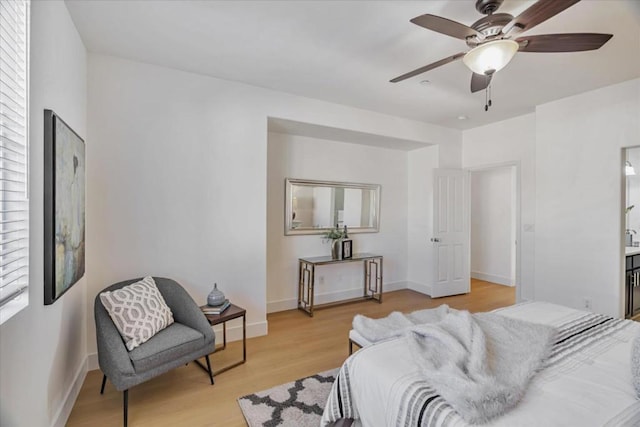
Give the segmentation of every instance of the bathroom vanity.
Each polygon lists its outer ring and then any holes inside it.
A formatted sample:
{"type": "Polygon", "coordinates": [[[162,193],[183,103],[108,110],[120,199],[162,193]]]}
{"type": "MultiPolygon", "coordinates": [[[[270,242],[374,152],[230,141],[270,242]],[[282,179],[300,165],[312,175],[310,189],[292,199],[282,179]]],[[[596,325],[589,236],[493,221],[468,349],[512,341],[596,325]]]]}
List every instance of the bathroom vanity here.
{"type": "Polygon", "coordinates": [[[626,258],[625,303],[625,317],[629,318],[640,314],[640,247],[626,247],[626,258]]]}

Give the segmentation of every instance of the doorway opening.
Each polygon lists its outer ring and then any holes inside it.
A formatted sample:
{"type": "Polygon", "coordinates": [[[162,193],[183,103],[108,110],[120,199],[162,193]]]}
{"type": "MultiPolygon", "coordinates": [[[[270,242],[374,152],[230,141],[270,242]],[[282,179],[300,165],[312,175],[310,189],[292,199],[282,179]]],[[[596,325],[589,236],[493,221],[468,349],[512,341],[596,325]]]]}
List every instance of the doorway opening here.
{"type": "Polygon", "coordinates": [[[622,260],[622,265],[624,282],[621,301],[625,318],[640,319],[640,190],[640,146],[623,148],[622,159],[624,163],[624,170],[622,184],[622,200],[623,204],[621,208],[622,216],[623,233],[622,244],[624,248],[622,260]]]}
{"type": "Polygon", "coordinates": [[[519,300],[519,250],[518,246],[520,217],[519,170],[518,164],[513,163],[470,169],[470,276],[474,289],[486,282],[515,288],[512,293],[514,301],[519,300]]]}

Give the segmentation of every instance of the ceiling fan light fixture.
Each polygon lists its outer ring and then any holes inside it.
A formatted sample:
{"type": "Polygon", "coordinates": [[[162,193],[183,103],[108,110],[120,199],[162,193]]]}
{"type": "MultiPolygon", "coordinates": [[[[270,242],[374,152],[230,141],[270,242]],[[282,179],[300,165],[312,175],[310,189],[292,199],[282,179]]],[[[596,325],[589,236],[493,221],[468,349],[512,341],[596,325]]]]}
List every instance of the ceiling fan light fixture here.
{"type": "Polygon", "coordinates": [[[463,56],[463,63],[472,71],[477,74],[484,75],[490,75],[504,68],[511,60],[519,48],[519,44],[512,40],[501,39],[489,42],[480,45],[474,48],[463,56]]]}

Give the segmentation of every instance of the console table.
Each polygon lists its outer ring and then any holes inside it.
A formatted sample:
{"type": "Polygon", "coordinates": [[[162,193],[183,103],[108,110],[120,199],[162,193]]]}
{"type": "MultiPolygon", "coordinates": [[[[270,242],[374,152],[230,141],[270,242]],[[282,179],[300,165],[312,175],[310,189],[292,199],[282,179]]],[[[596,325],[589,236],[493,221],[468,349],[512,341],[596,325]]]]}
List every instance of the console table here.
{"type": "Polygon", "coordinates": [[[383,256],[369,253],[358,253],[347,259],[334,259],[330,256],[313,257],[299,258],[298,309],[306,312],[309,316],[313,317],[314,309],[352,302],[371,299],[381,304],[383,289],[383,256]],[[314,305],[314,290],[315,268],[317,266],[344,263],[349,262],[363,262],[364,266],[363,274],[364,282],[363,296],[356,298],[318,305],[314,305]]]}

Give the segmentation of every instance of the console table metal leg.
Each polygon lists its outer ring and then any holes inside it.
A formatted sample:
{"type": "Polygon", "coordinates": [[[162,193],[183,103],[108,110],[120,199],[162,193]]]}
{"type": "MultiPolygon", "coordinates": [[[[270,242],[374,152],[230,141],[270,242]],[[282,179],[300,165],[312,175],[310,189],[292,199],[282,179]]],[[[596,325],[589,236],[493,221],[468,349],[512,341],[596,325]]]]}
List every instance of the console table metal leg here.
{"type": "Polygon", "coordinates": [[[244,315],[242,316],[243,320],[243,363],[246,362],[246,315],[244,315]]]}
{"type": "Polygon", "coordinates": [[[364,265],[365,271],[364,284],[365,282],[364,296],[377,300],[380,304],[382,302],[383,284],[383,271],[382,258],[366,259],[364,265]]]}
{"type": "Polygon", "coordinates": [[[314,294],[315,270],[315,266],[311,264],[311,272],[309,281],[307,290],[308,289],[309,293],[308,298],[310,300],[309,311],[310,316],[313,317],[314,301],[314,294]]]}
{"type": "Polygon", "coordinates": [[[368,288],[370,287],[369,282],[370,284],[370,277],[369,273],[368,260],[364,260],[363,265],[363,287],[364,285],[363,292],[363,298],[369,297],[368,296],[368,288]]]}
{"type": "Polygon", "coordinates": [[[298,283],[298,298],[297,305],[300,310],[302,307],[303,284],[303,262],[299,260],[298,283]]]}
{"type": "Polygon", "coordinates": [[[378,302],[382,304],[383,286],[383,259],[382,257],[378,259],[379,263],[379,274],[376,278],[377,282],[376,288],[378,289],[379,295],[378,302]]]}
{"type": "Polygon", "coordinates": [[[301,261],[299,263],[299,275],[298,298],[298,308],[304,311],[313,317],[314,297],[314,289],[315,265],[301,261]]]}

